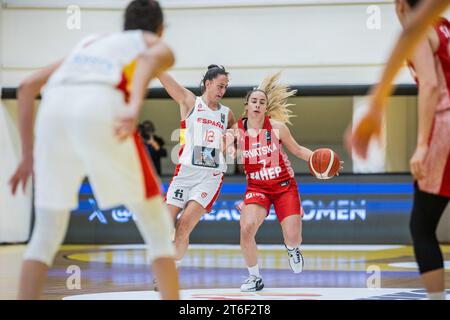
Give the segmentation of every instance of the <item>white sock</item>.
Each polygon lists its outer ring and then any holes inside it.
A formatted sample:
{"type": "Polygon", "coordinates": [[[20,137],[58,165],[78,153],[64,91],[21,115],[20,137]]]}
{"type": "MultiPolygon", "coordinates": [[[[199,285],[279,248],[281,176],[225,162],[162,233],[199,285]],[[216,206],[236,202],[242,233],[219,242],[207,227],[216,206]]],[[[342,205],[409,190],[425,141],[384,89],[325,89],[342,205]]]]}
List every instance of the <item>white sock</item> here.
{"type": "Polygon", "coordinates": [[[441,292],[427,293],[427,296],[429,300],[446,300],[446,292],[444,291],[441,292]]]}
{"type": "Polygon", "coordinates": [[[259,268],[259,267],[260,266],[256,265],[252,267],[248,267],[249,274],[257,277],[260,277],[259,268]]]}
{"type": "Polygon", "coordinates": [[[297,248],[298,247],[291,247],[287,245],[285,245],[288,250],[293,250],[297,248]]]}
{"type": "Polygon", "coordinates": [[[182,260],[176,260],[175,262],[177,270],[180,266],[181,262],[181,261],[182,260]]]}

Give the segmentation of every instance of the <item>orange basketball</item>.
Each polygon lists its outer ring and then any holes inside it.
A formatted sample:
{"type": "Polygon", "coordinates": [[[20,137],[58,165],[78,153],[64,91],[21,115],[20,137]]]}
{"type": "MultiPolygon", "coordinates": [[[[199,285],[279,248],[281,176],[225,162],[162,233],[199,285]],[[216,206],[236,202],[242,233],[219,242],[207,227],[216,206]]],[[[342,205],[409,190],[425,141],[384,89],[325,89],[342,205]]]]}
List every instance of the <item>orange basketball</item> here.
{"type": "Polygon", "coordinates": [[[321,148],[316,150],[315,150],[310,158],[309,162],[309,166],[311,173],[319,179],[329,179],[335,176],[339,170],[340,166],[340,161],[339,157],[333,150],[326,148],[321,148]]]}

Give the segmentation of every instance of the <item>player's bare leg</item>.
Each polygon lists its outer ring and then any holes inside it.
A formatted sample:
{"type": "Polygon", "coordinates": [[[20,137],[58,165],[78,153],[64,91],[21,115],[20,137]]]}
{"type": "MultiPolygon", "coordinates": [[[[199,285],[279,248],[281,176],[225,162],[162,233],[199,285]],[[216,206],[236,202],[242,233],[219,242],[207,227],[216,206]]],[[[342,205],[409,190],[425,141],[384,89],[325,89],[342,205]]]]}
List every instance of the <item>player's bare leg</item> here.
{"type": "Polygon", "coordinates": [[[302,241],[302,221],[300,215],[294,214],[296,215],[290,215],[283,219],[281,224],[285,245],[288,251],[289,260],[289,264],[291,268],[294,273],[298,273],[303,272],[304,260],[299,248],[302,241]]]}
{"type": "Polygon", "coordinates": [[[176,206],[169,204],[167,204],[167,207],[174,222],[174,225],[176,225],[176,222],[178,214],[182,211],[182,209],[176,206]]]}
{"type": "Polygon", "coordinates": [[[206,210],[202,205],[195,201],[189,201],[186,206],[183,213],[179,219],[176,225],[175,236],[176,260],[181,260],[185,254],[187,250],[189,243],[189,238],[190,234],[201,218],[206,212],[206,210]]]}
{"type": "Polygon", "coordinates": [[[158,279],[159,286],[158,291],[160,291],[161,297],[164,300],[179,300],[179,289],[178,272],[176,266],[175,260],[171,257],[163,258],[158,258],[153,261],[152,268],[156,278],[158,279]]]}
{"type": "Polygon", "coordinates": [[[242,253],[243,253],[246,264],[249,271],[249,277],[245,280],[240,289],[245,292],[250,291],[256,291],[261,290],[264,286],[262,279],[259,273],[257,250],[257,245],[255,239],[257,231],[264,221],[264,220],[267,215],[267,210],[262,206],[255,204],[247,204],[249,205],[244,205],[241,211],[240,224],[240,244],[242,253]]]}
{"type": "Polygon", "coordinates": [[[444,286],[445,280],[444,269],[443,268],[434,270],[421,274],[421,277],[430,299],[433,295],[437,295],[439,299],[445,299],[445,284],[444,286]]]}
{"type": "Polygon", "coordinates": [[[283,219],[281,223],[282,230],[284,239],[285,245],[291,247],[297,247],[301,245],[302,239],[302,223],[301,216],[296,214],[297,215],[290,215],[283,219]]]}
{"type": "Polygon", "coordinates": [[[243,206],[241,213],[240,220],[240,244],[243,255],[246,263],[248,267],[254,266],[258,263],[257,260],[257,245],[255,240],[255,236],[257,231],[264,221],[267,214],[266,208],[256,204],[249,204],[243,206]]]}
{"type": "MultiPolygon", "coordinates": [[[[178,225],[177,224],[177,218],[179,214],[183,209],[180,208],[174,205],[168,204],[167,203],[167,207],[173,222],[174,222],[174,226],[178,225]]],[[[175,230],[174,228],[174,232],[172,237],[174,242],[175,240],[175,230]]]]}
{"type": "Polygon", "coordinates": [[[18,299],[23,300],[37,300],[41,298],[41,293],[43,290],[46,281],[49,268],[47,265],[39,261],[31,260],[25,260],[22,265],[20,280],[18,299]]]}
{"type": "MultiPolygon", "coordinates": [[[[175,226],[178,214],[182,211],[182,209],[176,206],[169,204],[167,204],[167,208],[169,212],[171,218],[174,224],[175,226]]],[[[159,278],[157,270],[160,270],[155,268],[155,264],[154,263],[153,268],[153,269],[155,273],[155,277],[153,280],[153,287],[154,291],[160,291],[160,288],[159,281],[157,281],[157,278],[159,278]]],[[[174,231],[172,238],[174,239],[175,235],[174,231]]],[[[175,259],[175,268],[177,268],[176,261],[175,259]]],[[[164,267],[159,269],[164,270],[164,267]]],[[[178,273],[177,275],[177,280],[178,278],[178,273]]],[[[163,272],[163,276],[165,275],[163,272]]]]}

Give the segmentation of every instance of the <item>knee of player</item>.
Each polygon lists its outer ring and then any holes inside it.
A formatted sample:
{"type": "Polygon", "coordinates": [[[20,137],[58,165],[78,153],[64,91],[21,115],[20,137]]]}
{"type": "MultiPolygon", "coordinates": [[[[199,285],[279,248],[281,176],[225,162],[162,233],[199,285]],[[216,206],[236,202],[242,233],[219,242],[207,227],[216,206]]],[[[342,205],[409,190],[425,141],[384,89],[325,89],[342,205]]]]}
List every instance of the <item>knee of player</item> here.
{"type": "Polygon", "coordinates": [[[241,220],[240,225],[240,229],[241,239],[242,237],[246,238],[250,237],[254,237],[256,233],[258,228],[256,224],[252,222],[245,222],[241,220]]]}
{"type": "Polygon", "coordinates": [[[181,239],[186,240],[184,239],[189,239],[190,234],[192,230],[191,229],[187,223],[183,221],[179,221],[177,224],[175,234],[175,239],[181,239]]]}
{"type": "Polygon", "coordinates": [[[302,240],[301,234],[299,233],[298,233],[291,232],[284,235],[285,244],[291,247],[295,247],[301,244],[302,240]]]}

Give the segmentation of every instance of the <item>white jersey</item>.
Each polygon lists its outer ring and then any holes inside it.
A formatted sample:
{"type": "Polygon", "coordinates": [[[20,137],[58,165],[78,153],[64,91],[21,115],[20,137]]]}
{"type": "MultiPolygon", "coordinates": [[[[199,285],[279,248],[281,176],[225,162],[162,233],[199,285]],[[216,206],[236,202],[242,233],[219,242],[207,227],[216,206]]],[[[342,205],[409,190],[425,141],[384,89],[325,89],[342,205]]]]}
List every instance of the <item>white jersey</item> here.
{"type": "Polygon", "coordinates": [[[220,104],[217,110],[210,109],[200,96],[195,99],[195,105],[193,109],[186,119],[181,122],[180,144],[181,144],[179,163],[183,166],[200,169],[206,169],[225,172],[227,168],[224,156],[220,149],[222,138],[227,129],[228,122],[229,108],[220,104]]]}
{"type": "Polygon", "coordinates": [[[82,84],[86,83],[107,84],[122,90],[127,95],[135,65],[135,60],[140,53],[144,51],[147,47],[141,30],[126,31],[99,35],[91,35],[86,37],[78,43],[62,64],[49,79],[48,86],[64,84],[82,84]]]}

